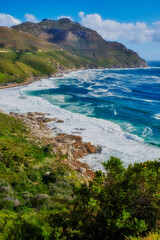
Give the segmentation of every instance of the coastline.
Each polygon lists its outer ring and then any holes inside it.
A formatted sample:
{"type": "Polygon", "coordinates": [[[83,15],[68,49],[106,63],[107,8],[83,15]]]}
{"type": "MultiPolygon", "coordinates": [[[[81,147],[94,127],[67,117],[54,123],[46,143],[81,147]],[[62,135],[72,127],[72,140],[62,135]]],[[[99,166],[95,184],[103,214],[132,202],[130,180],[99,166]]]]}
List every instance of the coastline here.
{"type": "Polygon", "coordinates": [[[49,114],[47,114],[36,112],[28,112],[24,114],[19,114],[11,111],[9,115],[21,120],[26,126],[29,130],[29,138],[34,139],[34,140],[44,144],[52,149],[52,153],[57,155],[63,157],[63,163],[68,165],[85,179],[86,182],[93,181],[91,180],[95,177],[95,173],[86,163],[82,163],[79,159],[88,154],[96,153],[101,151],[100,148],[93,145],[89,142],[83,142],[81,137],[76,135],[69,135],[65,133],[61,133],[57,134],[56,129],[52,130],[48,127],[47,123],[52,122],[56,122],[60,124],[64,121],[56,118],[51,118],[49,114]]]}
{"type": "Polygon", "coordinates": [[[37,78],[36,80],[31,78],[32,79],[27,80],[22,83],[14,83],[3,85],[0,86],[0,90],[3,89],[15,87],[27,85],[33,83],[34,81],[41,80],[37,78]]]}
{"type": "MultiPolygon", "coordinates": [[[[71,135],[81,136],[84,142],[91,142],[93,145],[102,147],[102,153],[83,156],[84,157],[78,160],[83,163],[87,163],[91,169],[96,170],[104,170],[101,163],[108,160],[110,156],[114,156],[122,159],[126,166],[131,163],[137,162],[141,162],[150,159],[150,160],[157,159],[160,155],[160,150],[153,146],[150,146],[145,143],[143,143],[142,139],[135,135],[123,131],[120,126],[110,121],[85,116],[77,113],[73,113],[58,107],[59,106],[52,105],[48,102],[38,97],[29,96],[25,94],[25,90],[43,89],[47,87],[47,89],[55,87],[54,83],[54,79],[56,76],[59,77],[62,72],[61,72],[53,76],[54,78],[48,79],[39,79],[39,81],[35,81],[24,88],[21,86],[17,86],[17,88],[13,88],[1,90],[1,107],[3,104],[4,108],[0,107],[6,112],[15,111],[20,113],[33,112],[37,112],[46,113],[50,114],[51,118],[59,118],[65,122],[60,124],[56,122],[48,122],[48,125],[51,130],[56,127],[59,133],[63,133],[71,135]],[[83,129],[80,132],[79,129],[83,129]]],[[[75,72],[75,70],[72,71],[68,70],[62,74],[75,72]]],[[[98,69],[85,69],[89,71],[98,69]]],[[[83,70],[82,68],[77,70],[83,70]]]]}
{"type": "Polygon", "coordinates": [[[33,83],[37,81],[39,81],[43,79],[47,79],[57,77],[63,76],[64,74],[68,74],[72,72],[83,70],[100,70],[104,69],[111,70],[125,70],[129,69],[131,70],[142,69],[146,69],[150,68],[149,66],[147,67],[124,67],[116,68],[118,67],[112,68],[97,67],[91,68],[86,68],[88,67],[84,68],[84,67],[76,69],[69,69],[57,71],[56,73],[51,75],[52,76],[46,76],[32,77],[28,79],[27,78],[24,82],[20,83],[9,83],[2,85],[0,85],[0,90],[4,89],[17,87],[22,86],[28,85],[33,83]]]}
{"type": "MultiPolygon", "coordinates": [[[[1,89],[12,88],[22,86],[28,85],[40,80],[44,78],[46,78],[43,76],[41,77],[37,77],[33,78],[33,77],[29,79],[27,79],[22,83],[10,83],[3,85],[0,86],[0,91],[1,89]]],[[[60,72],[52,75],[53,76],[49,76],[52,77],[56,77],[58,75],[67,73],[67,70],[65,73],[65,71],[61,73],[60,72]]],[[[48,76],[45,77],[48,78],[50,77],[48,76]]]]}

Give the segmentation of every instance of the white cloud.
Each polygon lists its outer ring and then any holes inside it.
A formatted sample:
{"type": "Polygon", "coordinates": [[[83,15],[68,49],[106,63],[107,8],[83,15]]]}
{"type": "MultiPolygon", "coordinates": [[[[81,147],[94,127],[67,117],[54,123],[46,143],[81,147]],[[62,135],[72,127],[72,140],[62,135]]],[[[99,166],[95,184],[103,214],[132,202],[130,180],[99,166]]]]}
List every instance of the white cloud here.
{"type": "Polygon", "coordinates": [[[71,17],[69,16],[59,16],[58,19],[65,18],[67,18],[71,20],[72,21],[73,21],[71,17]]]}
{"type": "Polygon", "coordinates": [[[95,30],[105,39],[111,41],[118,41],[116,40],[123,41],[129,41],[137,43],[141,43],[153,41],[157,41],[160,42],[160,21],[153,23],[152,26],[148,26],[146,23],[142,22],[137,22],[136,24],[132,23],[120,23],[116,21],[107,19],[108,20],[103,20],[99,14],[89,14],[85,15],[84,12],[79,12],[79,15],[81,19],[81,24],[86,27],[88,27],[95,30]]]}
{"type": "Polygon", "coordinates": [[[156,27],[160,27],[160,21],[156,21],[158,22],[154,22],[153,25],[156,27]]]}
{"type": "Polygon", "coordinates": [[[21,21],[17,19],[10,15],[2,13],[0,13],[0,26],[5,26],[10,27],[14,25],[16,25],[21,23],[21,21]]]}
{"type": "Polygon", "coordinates": [[[154,29],[153,38],[155,42],[160,42],[160,21],[155,22],[153,23],[154,29]]]}
{"type": "Polygon", "coordinates": [[[24,16],[26,20],[27,21],[35,23],[39,22],[38,21],[34,15],[32,14],[28,14],[27,12],[24,16]]]}

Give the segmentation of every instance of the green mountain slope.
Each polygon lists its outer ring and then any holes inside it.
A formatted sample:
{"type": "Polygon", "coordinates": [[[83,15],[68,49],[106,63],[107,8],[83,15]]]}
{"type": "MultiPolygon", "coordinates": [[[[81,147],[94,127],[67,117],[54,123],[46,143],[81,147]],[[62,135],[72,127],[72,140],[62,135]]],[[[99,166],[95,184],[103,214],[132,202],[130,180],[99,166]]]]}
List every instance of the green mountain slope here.
{"type": "Polygon", "coordinates": [[[0,27],[0,85],[13,82],[20,83],[24,82],[27,79],[33,78],[35,77],[50,76],[58,72],[66,70],[73,70],[78,69],[84,67],[97,67],[98,65],[88,60],[83,59],[82,57],[76,56],[70,53],[65,50],[61,50],[58,46],[38,38],[30,34],[15,30],[4,27],[0,27]]]}
{"type": "Polygon", "coordinates": [[[88,184],[82,184],[83,176],[76,171],[71,169],[66,161],[66,155],[54,154],[54,145],[45,143],[32,136],[29,129],[18,119],[7,115],[0,112],[0,240],[7,240],[82,240],[86,239],[101,240],[111,239],[126,240],[138,240],[142,239],[146,240],[159,239],[160,199],[160,161],[149,161],[142,163],[136,163],[125,168],[121,160],[113,157],[104,165],[106,170],[106,175],[100,171],[96,172],[95,178],[88,184]],[[149,231],[158,232],[145,238],[139,237],[147,235],[149,231]],[[130,236],[136,237],[140,238],[131,238],[130,236]]]}
{"type": "Polygon", "coordinates": [[[146,62],[137,55],[137,53],[127,49],[124,45],[116,42],[105,41],[97,32],[85,27],[81,26],[78,22],[74,22],[69,19],[63,18],[57,21],[45,19],[38,23],[26,22],[12,27],[15,29],[24,31],[29,33],[39,38],[44,39],[48,41],[56,44],[60,47],[69,51],[74,54],[87,58],[95,62],[99,65],[105,67],[145,67],[147,66],[146,62]]]}

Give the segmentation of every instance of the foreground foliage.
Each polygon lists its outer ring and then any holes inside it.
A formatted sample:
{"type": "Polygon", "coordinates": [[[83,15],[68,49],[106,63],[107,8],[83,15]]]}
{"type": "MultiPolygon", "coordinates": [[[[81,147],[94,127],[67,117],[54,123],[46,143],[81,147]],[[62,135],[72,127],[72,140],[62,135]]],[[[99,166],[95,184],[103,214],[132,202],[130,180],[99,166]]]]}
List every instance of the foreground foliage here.
{"type": "Polygon", "coordinates": [[[129,165],[127,169],[123,166],[122,161],[116,158],[112,157],[108,162],[104,164],[106,171],[106,176],[101,172],[97,172],[97,176],[89,186],[83,185],[77,191],[77,197],[73,206],[73,209],[71,213],[72,222],[72,226],[74,230],[74,235],[81,239],[123,239],[131,235],[143,234],[149,230],[155,229],[160,218],[160,162],[158,161],[140,163],[136,163],[133,165],[129,165]]]}
{"type": "Polygon", "coordinates": [[[141,237],[137,237],[139,238],[133,237],[131,237],[130,240],[159,240],[160,239],[160,235],[157,231],[156,233],[150,233],[146,235],[148,236],[143,238],[141,237]]]}
{"type": "MultiPolygon", "coordinates": [[[[113,157],[104,165],[106,174],[100,171],[96,173],[95,179],[89,185],[80,183],[75,172],[70,169],[63,161],[63,156],[52,155],[50,146],[45,146],[41,143],[37,143],[32,139],[29,138],[29,133],[23,123],[12,117],[0,113],[0,240],[25,240],[76,239],[108,240],[134,239],[139,236],[144,237],[150,231],[157,231],[160,225],[160,161],[148,161],[144,163],[136,163],[125,168],[121,160],[113,157]]],[[[159,239],[158,232],[151,235],[145,239],[159,239]]]]}

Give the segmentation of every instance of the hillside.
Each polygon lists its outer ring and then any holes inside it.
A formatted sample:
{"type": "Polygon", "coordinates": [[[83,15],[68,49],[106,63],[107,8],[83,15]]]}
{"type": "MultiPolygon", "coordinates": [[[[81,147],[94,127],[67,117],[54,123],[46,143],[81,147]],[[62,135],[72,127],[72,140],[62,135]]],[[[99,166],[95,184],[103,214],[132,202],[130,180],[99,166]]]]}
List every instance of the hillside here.
{"type": "MultiPolygon", "coordinates": [[[[24,123],[15,117],[4,114],[0,112],[0,240],[63,240],[82,240],[86,239],[101,240],[111,239],[126,240],[139,240],[144,238],[134,238],[137,236],[147,236],[149,231],[158,232],[143,239],[159,239],[158,231],[160,223],[160,161],[148,161],[144,163],[136,163],[125,168],[121,160],[113,157],[104,165],[107,173],[106,175],[100,171],[95,174],[95,178],[87,184],[83,184],[84,180],[83,175],[78,169],[74,170],[68,163],[67,159],[67,155],[62,153],[63,149],[59,149],[59,152],[54,152],[56,147],[54,143],[46,143],[45,139],[40,139],[31,132],[31,129],[26,127],[24,123]]],[[[38,113],[27,113],[25,116],[32,121],[33,115],[36,115],[37,120],[42,121],[39,126],[44,124],[42,115],[38,113]]],[[[73,164],[77,161],[73,160],[73,164]]]]}
{"type": "Polygon", "coordinates": [[[57,21],[47,19],[37,23],[25,22],[12,28],[0,27],[0,85],[16,83],[22,83],[31,79],[51,76],[65,71],[88,68],[113,67],[143,67],[147,66],[146,62],[139,57],[136,53],[130,50],[127,50],[125,46],[116,42],[107,42],[98,34],[94,31],[83,26],[68,19],[61,19],[57,21]]]}
{"type": "Polygon", "coordinates": [[[29,51],[34,50],[34,51],[59,49],[59,47],[54,44],[44,41],[41,39],[39,39],[30,34],[19,31],[5,27],[0,27],[0,51],[3,49],[7,50],[20,51],[29,51]]]}
{"type": "Polygon", "coordinates": [[[44,39],[49,42],[57,44],[61,48],[65,49],[72,53],[86,58],[94,62],[100,66],[105,67],[145,67],[147,66],[146,62],[137,55],[137,53],[127,49],[124,45],[116,42],[105,41],[97,32],[85,27],[81,26],[78,22],[74,22],[69,19],[62,18],[62,19],[55,21],[56,20],[45,19],[38,23],[26,22],[12,27],[15,29],[23,31],[31,34],[39,38],[44,39]]]}
{"type": "Polygon", "coordinates": [[[69,52],[65,50],[61,50],[58,46],[53,43],[48,42],[38,38],[30,34],[19,31],[5,27],[0,27],[0,85],[11,83],[21,83],[28,79],[46,76],[46,77],[51,76],[62,71],[69,70],[74,70],[82,68],[88,68],[97,67],[96,63],[83,59],[82,57],[76,56],[69,52]]]}

